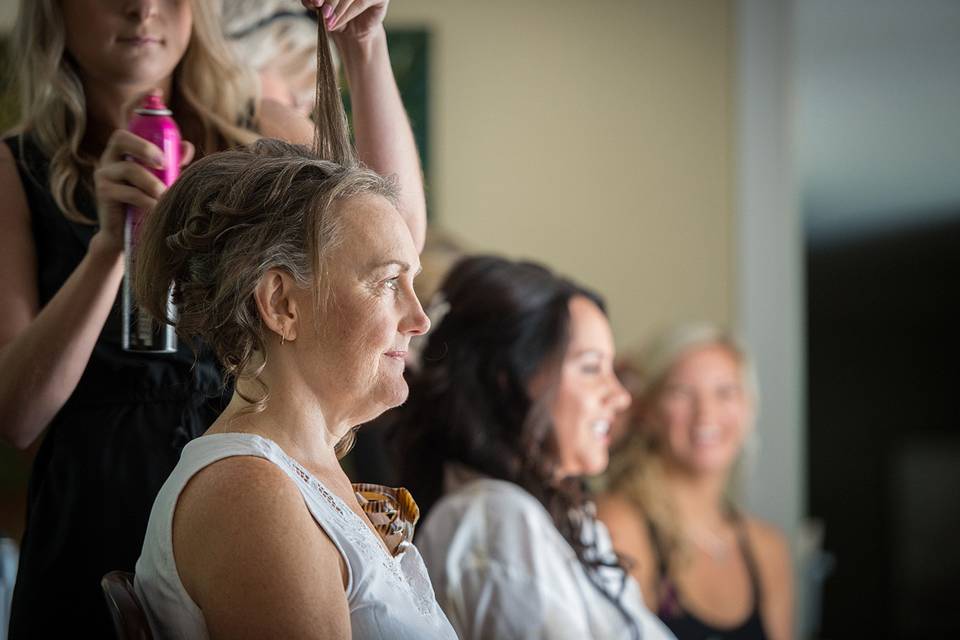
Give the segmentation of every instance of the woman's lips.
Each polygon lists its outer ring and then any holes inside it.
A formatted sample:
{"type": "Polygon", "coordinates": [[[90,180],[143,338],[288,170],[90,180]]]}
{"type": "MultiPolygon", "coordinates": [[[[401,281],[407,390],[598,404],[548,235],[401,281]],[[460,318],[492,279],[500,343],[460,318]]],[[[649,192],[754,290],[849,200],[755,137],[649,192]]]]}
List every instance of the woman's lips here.
{"type": "Polygon", "coordinates": [[[401,351],[389,351],[385,353],[387,357],[403,361],[407,355],[407,351],[401,351]]]}
{"type": "Polygon", "coordinates": [[[161,39],[153,36],[132,36],[134,37],[118,38],[118,41],[125,44],[136,46],[141,46],[157,44],[161,44],[161,39]]]}

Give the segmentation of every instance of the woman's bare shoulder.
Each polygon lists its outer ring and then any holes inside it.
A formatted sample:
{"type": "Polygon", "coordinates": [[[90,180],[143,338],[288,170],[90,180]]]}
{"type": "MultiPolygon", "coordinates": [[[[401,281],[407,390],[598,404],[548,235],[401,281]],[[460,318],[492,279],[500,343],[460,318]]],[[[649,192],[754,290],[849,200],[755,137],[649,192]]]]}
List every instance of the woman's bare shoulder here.
{"type": "Polygon", "coordinates": [[[781,528],[771,523],[747,514],[744,519],[745,525],[751,542],[756,548],[759,553],[765,555],[769,554],[776,555],[780,557],[789,556],[789,546],[787,537],[781,528]]]}
{"type": "Polygon", "coordinates": [[[337,548],[313,519],[296,484],[285,471],[269,460],[252,456],[234,456],[217,461],[195,474],[181,494],[176,509],[174,523],[175,562],[186,590],[203,611],[208,626],[226,638],[256,630],[276,629],[278,611],[284,612],[281,631],[296,634],[320,625],[341,631],[350,629],[345,590],[345,566],[337,548]]]}
{"type": "Polygon", "coordinates": [[[768,590],[772,589],[778,592],[789,592],[793,574],[791,552],[789,540],[782,529],[773,524],[751,516],[746,516],[745,523],[748,537],[755,556],[762,581],[767,585],[768,590]]]}
{"type": "Polygon", "coordinates": [[[638,504],[628,496],[621,492],[609,491],[597,495],[596,502],[599,517],[605,521],[609,520],[613,522],[627,522],[643,524],[644,513],[638,504]]]}

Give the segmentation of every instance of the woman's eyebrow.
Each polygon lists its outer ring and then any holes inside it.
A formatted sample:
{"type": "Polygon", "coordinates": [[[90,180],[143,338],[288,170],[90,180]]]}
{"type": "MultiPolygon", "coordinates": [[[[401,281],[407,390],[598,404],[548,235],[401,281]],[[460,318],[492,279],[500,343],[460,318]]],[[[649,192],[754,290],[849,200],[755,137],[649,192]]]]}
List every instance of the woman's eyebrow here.
{"type": "Polygon", "coordinates": [[[573,352],[572,356],[575,358],[578,358],[586,356],[599,357],[603,358],[605,354],[602,350],[593,348],[585,348],[577,351],[573,352]]]}
{"type": "MultiPolygon", "coordinates": [[[[386,260],[386,261],[375,263],[368,266],[368,271],[373,271],[392,266],[399,266],[402,272],[407,272],[411,270],[411,265],[405,261],[399,260],[386,260]]],[[[418,264],[415,275],[417,275],[422,272],[422,265],[418,264]]]]}

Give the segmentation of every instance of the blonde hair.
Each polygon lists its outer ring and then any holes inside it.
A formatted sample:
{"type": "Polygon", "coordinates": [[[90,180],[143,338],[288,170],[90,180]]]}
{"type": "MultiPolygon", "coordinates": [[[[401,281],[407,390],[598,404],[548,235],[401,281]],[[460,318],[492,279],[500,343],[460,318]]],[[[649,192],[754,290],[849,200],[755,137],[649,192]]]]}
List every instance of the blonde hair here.
{"type": "MultiPolygon", "coordinates": [[[[662,457],[662,435],[654,425],[644,423],[642,418],[661,393],[669,375],[682,357],[694,351],[711,346],[720,346],[730,353],[738,364],[743,392],[756,413],[758,402],[758,385],[754,366],[748,353],[730,333],[710,324],[688,324],[678,326],[660,336],[629,363],[620,366],[634,376],[629,389],[634,398],[630,431],[624,442],[612,452],[606,478],[607,490],[625,497],[636,505],[655,526],[665,557],[672,557],[676,552],[683,561],[688,550],[681,534],[677,517],[664,486],[664,467],[662,457]]],[[[741,461],[739,459],[727,487],[727,499],[731,505],[736,504],[741,461]]]]}
{"type": "MultiPolygon", "coordinates": [[[[73,63],[66,54],[66,30],[59,2],[55,0],[21,0],[12,40],[18,74],[22,118],[15,130],[31,134],[42,153],[50,159],[49,186],[54,200],[70,221],[87,224],[96,223],[77,209],[77,191],[82,186],[92,191],[92,172],[96,159],[81,149],[87,125],[86,102],[84,88],[73,63]]],[[[177,119],[195,124],[195,143],[202,154],[254,141],[258,134],[244,127],[246,121],[255,122],[258,88],[256,76],[236,62],[221,33],[216,4],[202,0],[194,0],[191,36],[185,53],[173,74],[174,96],[187,113],[179,114],[177,119]]]]}
{"type": "MultiPolygon", "coordinates": [[[[316,72],[317,22],[313,13],[301,7],[292,6],[290,0],[230,0],[222,2],[222,19],[223,31],[239,57],[255,70],[275,75],[288,91],[295,109],[308,111],[313,102],[313,82],[316,72]]],[[[334,69],[339,68],[334,48],[334,69]]]]}

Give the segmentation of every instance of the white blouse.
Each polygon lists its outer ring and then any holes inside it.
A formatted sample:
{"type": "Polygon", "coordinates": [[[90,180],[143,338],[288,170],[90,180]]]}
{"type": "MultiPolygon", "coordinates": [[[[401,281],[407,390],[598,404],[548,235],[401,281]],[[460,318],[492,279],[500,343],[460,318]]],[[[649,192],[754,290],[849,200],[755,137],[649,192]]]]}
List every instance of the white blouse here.
{"type": "MultiPolygon", "coordinates": [[[[631,631],[622,612],[594,585],[575,552],[556,527],[548,512],[536,498],[514,483],[477,476],[465,480],[462,468],[457,474],[447,473],[447,493],[438,501],[418,530],[416,541],[431,576],[437,598],[461,640],[560,639],[578,640],[631,638],[631,631]]],[[[607,585],[607,593],[619,594],[620,607],[635,623],[643,640],[672,640],[673,634],[645,607],[637,582],[617,569],[601,569],[599,579],[607,585]]],[[[607,529],[598,520],[596,529],[597,547],[601,557],[612,557],[612,547],[607,529]]]]}
{"type": "Polygon", "coordinates": [[[136,565],[135,586],[155,638],[209,638],[203,615],[181,583],[174,560],[172,540],[172,521],[179,495],[192,476],[213,462],[232,456],[255,456],[271,461],[283,470],[297,486],[313,518],[335,544],[344,560],[348,571],[347,599],[350,613],[352,637],[356,639],[389,638],[400,640],[440,639],[453,640],[457,637],[436,601],[421,556],[411,544],[398,556],[390,556],[371,529],[335,494],[329,490],[271,440],[252,434],[228,433],[203,436],[187,444],[176,467],[162,488],[152,508],[142,553],[136,565]]]}

